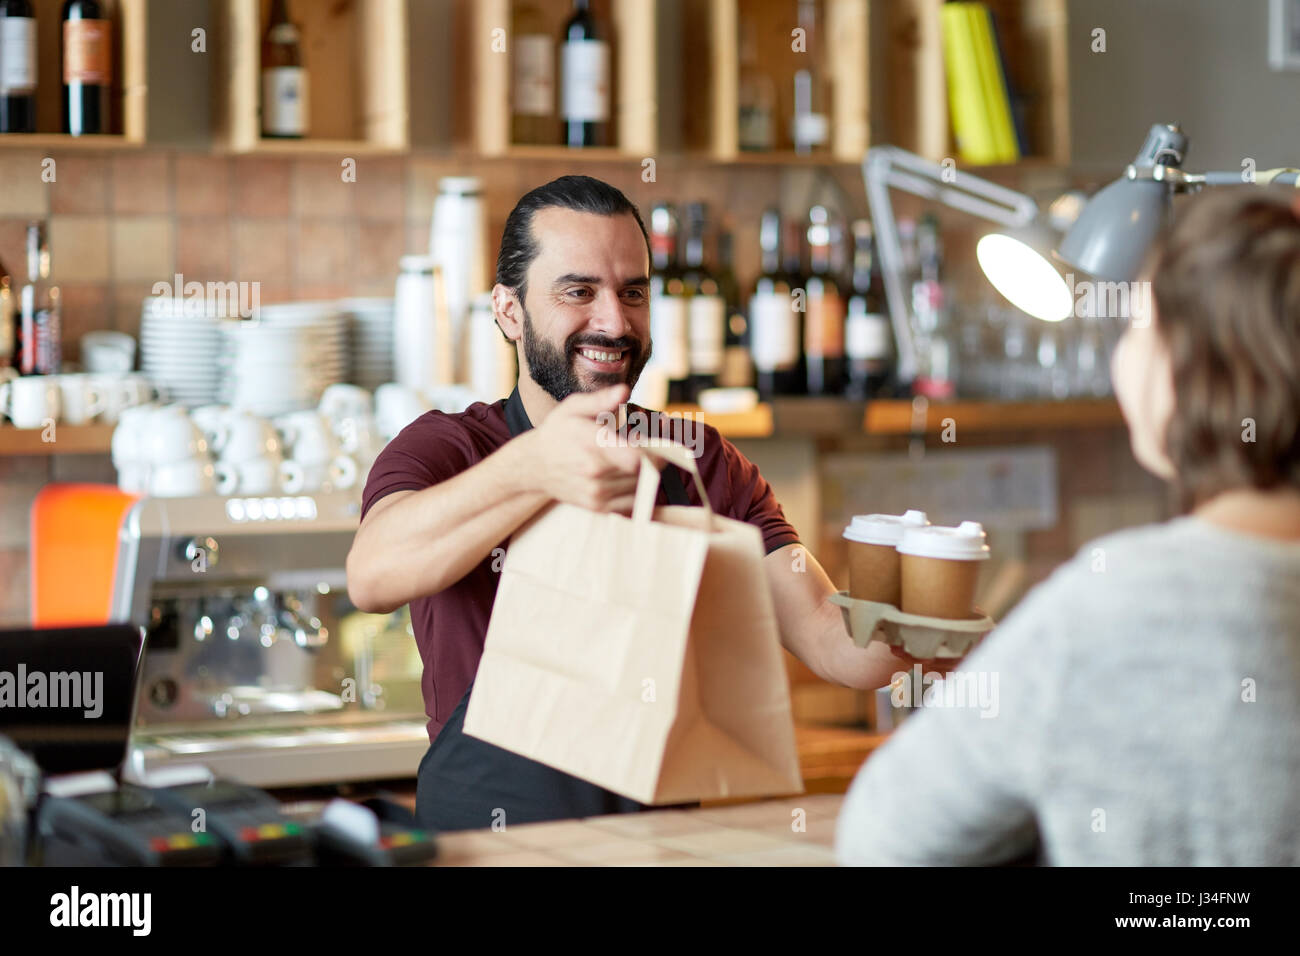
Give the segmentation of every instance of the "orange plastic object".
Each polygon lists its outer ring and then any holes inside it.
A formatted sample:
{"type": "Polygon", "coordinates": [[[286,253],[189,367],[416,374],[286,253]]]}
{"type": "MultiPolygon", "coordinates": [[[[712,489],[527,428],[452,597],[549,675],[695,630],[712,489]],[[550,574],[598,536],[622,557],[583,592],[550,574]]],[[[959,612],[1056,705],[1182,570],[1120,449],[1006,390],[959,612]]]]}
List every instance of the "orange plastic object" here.
{"type": "Polygon", "coordinates": [[[129,509],[140,497],[107,484],[57,483],[44,486],[37,494],[31,510],[31,602],[33,627],[51,627],[109,623],[120,527],[129,509]]]}

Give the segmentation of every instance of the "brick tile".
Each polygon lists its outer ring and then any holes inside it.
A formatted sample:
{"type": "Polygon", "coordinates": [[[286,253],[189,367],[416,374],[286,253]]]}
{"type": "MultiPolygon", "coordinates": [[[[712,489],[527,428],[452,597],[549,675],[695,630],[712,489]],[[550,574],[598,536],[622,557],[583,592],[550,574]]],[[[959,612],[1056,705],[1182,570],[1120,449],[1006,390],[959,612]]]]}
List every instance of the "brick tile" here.
{"type": "Polygon", "coordinates": [[[169,214],[172,210],[172,186],[171,155],[165,152],[146,152],[114,156],[112,160],[112,211],[120,215],[156,215],[169,214]]]}

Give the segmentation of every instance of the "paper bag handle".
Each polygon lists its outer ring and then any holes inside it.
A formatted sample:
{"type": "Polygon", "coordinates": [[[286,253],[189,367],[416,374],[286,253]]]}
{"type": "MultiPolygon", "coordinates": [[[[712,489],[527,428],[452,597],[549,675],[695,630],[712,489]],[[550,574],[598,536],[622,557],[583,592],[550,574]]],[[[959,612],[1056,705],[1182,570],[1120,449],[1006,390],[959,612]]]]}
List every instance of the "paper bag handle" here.
{"type": "Polygon", "coordinates": [[[653,439],[641,446],[642,454],[633,511],[633,520],[645,523],[651,521],[662,474],[653,459],[659,458],[686,471],[692,476],[703,507],[708,515],[708,527],[713,528],[713,511],[709,502],[706,490],[698,470],[696,459],[685,446],[672,441],[653,439]]]}

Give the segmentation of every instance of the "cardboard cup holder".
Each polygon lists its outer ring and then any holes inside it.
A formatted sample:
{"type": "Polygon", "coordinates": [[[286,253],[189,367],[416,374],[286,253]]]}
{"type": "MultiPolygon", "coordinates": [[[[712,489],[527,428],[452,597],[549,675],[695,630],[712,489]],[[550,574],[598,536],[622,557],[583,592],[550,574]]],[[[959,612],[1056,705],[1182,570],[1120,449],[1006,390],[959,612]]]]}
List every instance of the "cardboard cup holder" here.
{"type": "Polygon", "coordinates": [[[841,608],[847,626],[855,644],[865,648],[873,639],[897,647],[916,659],[951,658],[962,657],[983,636],[994,628],[995,622],[988,616],[969,619],[946,619],[904,613],[891,604],[855,599],[846,591],[839,591],[829,599],[841,608]]]}

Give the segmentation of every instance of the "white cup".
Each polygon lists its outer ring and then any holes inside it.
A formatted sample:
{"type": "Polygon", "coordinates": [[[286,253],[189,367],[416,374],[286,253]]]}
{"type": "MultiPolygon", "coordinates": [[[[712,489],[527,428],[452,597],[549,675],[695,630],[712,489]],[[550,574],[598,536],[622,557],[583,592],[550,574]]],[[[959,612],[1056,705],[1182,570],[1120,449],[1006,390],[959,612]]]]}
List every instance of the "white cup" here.
{"type": "Polygon", "coordinates": [[[432,408],[432,403],[417,389],[396,383],[386,383],[378,388],[375,393],[376,418],[382,435],[387,438],[392,438],[407,425],[432,408]]]}
{"type": "Polygon", "coordinates": [[[228,421],[234,412],[229,405],[212,404],[191,409],[189,413],[192,420],[203,432],[208,442],[210,450],[219,453],[225,445],[229,430],[228,421]]]}
{"type": "Polygon", "coordinates": [[[149,403],[167,398],[162,391],[143,373],[133,372],[121,377],[123,390],[125,394],[126,404],[130,406],[149,403]]]}
{"type": "Polygon", "coordinates": [[[112,460],[119,470],[125,465],[136,463],[145,463],[148,459],[146,440],[149,433],[149,425],[153,415],[159,408],[154,405],[142,405],[123,410],[118,420],[111,439],[111,452],[112,460]]]}
{"type": "Polygon", "coordinates": [[[149,431],[145,445],[148,459],[153,465],[158,466],[194,458],[206,458],[208,451],[207,440],[182,406],[170,405],[155,409],[149,423],[149,431]]]}
{"type": "Polygon", "coordinates": [[[35,375],[16,378],[0,384],[0,413],[8,417],[17,428],[40,428],[58,419],[61,406],[61,390],[56,376],[35,375]]]}
{"type": "Polygon", "coordinates": [[[80,341],[80,350],[83,364],[87,371],[121,374],[129,373],[133,367],[136,348],[136,343],[133,337],[125,333],[106,330],[96,330],[84,334],[80,341]]]}
{"type": "Polygon", "coordinates": [[[191,497],[215,493],[230,494],[236,486],[237,474],[225,465],[215,465],[203,457],[191,457],[154,466],[151,471],[149,485],[151,494],[157,497],[191,497]]]}
{"type": "Polygon", "coordinates": [[[296,493],[306,486],[304,466],[297,462],[276,457],[262,456],[244,460],[233,466],[237,474],[237,489],[240,494],[262,495],[280,492],[296,493]]]}
{"type": "Polygon", "coordinates": [[[324,391],[318,407],[320,412],[333,421],[337,422],[342,419],[362,417],[371,414],[373,410],[373,400],[369,391],[359,386],[346,383],[337,383],[327,387],[324,391]]]}
{"type": "Polygon", "coordinates": [[[296,462],[302,469],[302,487],[298,488],[286,486],[285,492],[292,494],[302,491],[338,490],[351,488],[355,484],[359,474],[357,462],[347,455],[339,455],[331,459],[323,461],[303,462],[296,462]]]}
{"type": "Polygon", "coordinates": [[[277,459],[281,457],[281,442],[276,430],[268,420],[246,412],[233,412],[224,419],[224,430],[218,437],[220,444],[216,447],[223,461],[238,463],[263,457],[277,459]]]}
{"type": "Polygon", "coordinates": [[[83,374],[66,374],[56,376],[61,394],[61,419],[70,425],[81,425],[90,422],[104,411],[106,404],[104,392],[91,375],[83,374]]]}
{"type": "Polygon", "coordinates": [[[275,420],[275,425],[282,435],[290,457],[306,463],[325,463],[340,453],[339,443],[329,423],[324,416],[312,409],[288,414],[275,420]]]}

